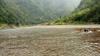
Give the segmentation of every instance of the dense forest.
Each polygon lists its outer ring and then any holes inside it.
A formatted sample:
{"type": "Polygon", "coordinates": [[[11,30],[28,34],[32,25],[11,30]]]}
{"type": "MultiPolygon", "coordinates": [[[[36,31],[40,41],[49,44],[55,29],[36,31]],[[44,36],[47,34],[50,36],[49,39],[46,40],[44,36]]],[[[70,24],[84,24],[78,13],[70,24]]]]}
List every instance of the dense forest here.
{"type": "Polygon", "coordinates": [[[11,26],[9,25],[13,26],[11,25],[17,26],[28,25],[32,25],[41,24],[41,23],[45,24],[45,22],[48,24],[56,24],[60,25],[65,24],[100,24],[100,1],[98,0],[61,0],[63,1],[59,0],[0,0],[0,26],[4,25],[11,26]]]}
{"type": "Polygon", "coordinates": [[[61,17],[56,20],[53,20],[55,21],[48,23],[51,24],[56,24],[60,25],[65,24],[100,24],[100,0],[82,0],[79,6],[78,5],[78,9],[77,7],[76,9],[73,13],[68,16],[61,17]]]}
{"type": "Polygon", "coordinates": [[[76,8],[78,4],[79,3],[77,3],[72,7],[73,6],[69,3],[74,3],[76,1],[76,3],[78,0],[70,0],[72,1],[68,0],[61,0],[63,1],[59,0],[0,0],[0,25],[4,24],[9,25],[14,25],[18,26],[25,25],[32,25],[41,23],[46,22],[50,20],[53,20],[60,17],[60,16],[64,16],[69,15],[70,12],[74,10],[74,8],[76,8]],[[68,8],[70,9],[67,9],[68,8]]]}

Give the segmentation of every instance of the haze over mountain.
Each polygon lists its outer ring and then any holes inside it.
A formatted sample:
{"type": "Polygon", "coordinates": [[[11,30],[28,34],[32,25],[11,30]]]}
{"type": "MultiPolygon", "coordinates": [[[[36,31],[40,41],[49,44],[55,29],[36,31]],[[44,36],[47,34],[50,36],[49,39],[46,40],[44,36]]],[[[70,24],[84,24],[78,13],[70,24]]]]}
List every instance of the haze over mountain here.
{"type": "Polygon", "coordinates": [[[71,14],[69,15],[71,16],[67,16],[58,18],[58,20],[56,20],[53,22],[51,23],[54,24],[62,24],[60,25],[65,24],[100,24],[100,0],[82,0],[80,4],[76,10],[71,14]]]}
{"type": "Polygon", "coordinates": [[[27,24],[35,24],[50,20],[61,16],[66,16],[70,14],[79,4],[81,0],[0,0],[0,13],[1,11],[0,16],[0,23],[15,24],[17,25],[22,24],[22,25],[27,24]]]}

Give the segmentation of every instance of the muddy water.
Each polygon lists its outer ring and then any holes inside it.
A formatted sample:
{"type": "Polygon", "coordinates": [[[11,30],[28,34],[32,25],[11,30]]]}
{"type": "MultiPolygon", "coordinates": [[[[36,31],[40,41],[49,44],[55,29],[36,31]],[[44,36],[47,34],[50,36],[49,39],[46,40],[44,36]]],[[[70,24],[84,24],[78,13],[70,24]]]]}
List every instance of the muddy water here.
{"type": "Polygon", "coordinates": [[[0,56],[100,56],[100,32],[94,32],[90,33],[86,32],[78,31],[76,29],[72,28],[26,28],[28,29],[24,28],[22,29],[18,29],[2,30],[0,32],[0,56]]]}
{"type": "Polygon", "coordinates": [[[87,42],[90,46],[91,47],[95,50],[92,51],[98,51],[96,52],[100,53],[100,32],[92,32],[94,33],[83,34],[82,38],[84,42],[87,42]]]}

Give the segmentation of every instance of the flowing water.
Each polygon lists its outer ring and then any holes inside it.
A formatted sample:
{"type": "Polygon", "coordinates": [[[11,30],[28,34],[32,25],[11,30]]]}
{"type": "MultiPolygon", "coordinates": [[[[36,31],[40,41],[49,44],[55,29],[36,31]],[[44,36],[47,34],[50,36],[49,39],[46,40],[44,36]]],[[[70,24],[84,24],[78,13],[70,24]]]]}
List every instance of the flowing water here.
{"type": "Polygon", "coordinates": [[[54,28],[56,27],[50,28],[49,27],[45,28],[46,27],[42,28],[38,27],[36,28],[32,27],[34,28],[28,28],[12,29],[4,30],[0,30],[0,56],[100,56],[100,32],[93,32],[89,33],[87,32],[83,32],[75,30],[75,28],[54,28]]]}

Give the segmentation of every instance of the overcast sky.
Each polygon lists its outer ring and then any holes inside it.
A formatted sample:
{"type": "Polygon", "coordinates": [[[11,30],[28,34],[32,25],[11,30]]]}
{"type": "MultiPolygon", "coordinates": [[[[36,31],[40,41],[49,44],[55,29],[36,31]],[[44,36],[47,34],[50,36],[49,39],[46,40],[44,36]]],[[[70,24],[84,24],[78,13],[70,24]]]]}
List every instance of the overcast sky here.
{"type": "Polygon", "coordinates": [[[80,4],[81,0],[65,0],[66,3],[65,3],[68,7],[70,9],[74,9],[80,4]]]}

